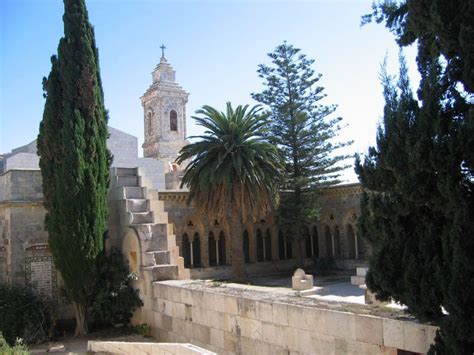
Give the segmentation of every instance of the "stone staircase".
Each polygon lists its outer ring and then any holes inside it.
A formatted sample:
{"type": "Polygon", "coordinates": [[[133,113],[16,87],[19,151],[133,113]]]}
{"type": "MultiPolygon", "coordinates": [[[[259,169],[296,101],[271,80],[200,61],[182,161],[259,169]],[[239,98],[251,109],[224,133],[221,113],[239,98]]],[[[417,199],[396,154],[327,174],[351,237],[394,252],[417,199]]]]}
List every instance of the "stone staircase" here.
{"type": "Polygon", "coordinates": [[[172,225],[168,223],[168,214],[164,210],[164,202],[158,200],[158,192],[147,185],[144,178],[140,175],[139,168],[123,168],[117,167],[113,169],[114,175],[112,185],[115,190],[114,194],[118,209],[120,222],[123,236],[129,228],[134,230],[139,240],[140,248],[136,252],[140,254],[140,271],[147,274],[145,279],[150,282],[173,279],[190,279],[190,270],[184,267],[184,259],[179,254],[175,236],[172,229],[172,225]]]}

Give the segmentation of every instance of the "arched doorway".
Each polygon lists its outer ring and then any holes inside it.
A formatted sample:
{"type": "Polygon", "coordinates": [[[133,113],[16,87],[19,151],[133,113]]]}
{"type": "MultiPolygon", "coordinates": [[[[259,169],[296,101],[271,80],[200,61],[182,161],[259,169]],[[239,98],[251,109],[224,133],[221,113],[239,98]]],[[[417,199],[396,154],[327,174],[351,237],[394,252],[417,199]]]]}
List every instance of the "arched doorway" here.
{"type": "Polygon", "coordinates": [[[339,227],[336,225],[334,228],[334,242],[335,256],[339,258],[341,257],[341,247],[340,232],[339,227]]]}
{"type": "Polygon", "coordinates": [[[334,257],[334,253],[332,237],[329,226],[325,225],[324,229],[325,233],[326,247],[326,255],[329,257],[334,257]]]}
{"type": "Polygon", "coordinates": [[[214,234],[211,230],[208,235],[208,240],[209,260],[209,265],[212,266],[216,266],[217,264],[217,255],[216,240],[214,236],[214,234]]]}
{"type": "Polygon", "coordinates": [[[218,257],[217,264],[220,265],[225,265],[226,263],[226,243],[224,231],[221,231],[219,234],[218,247],[218,257]]]}

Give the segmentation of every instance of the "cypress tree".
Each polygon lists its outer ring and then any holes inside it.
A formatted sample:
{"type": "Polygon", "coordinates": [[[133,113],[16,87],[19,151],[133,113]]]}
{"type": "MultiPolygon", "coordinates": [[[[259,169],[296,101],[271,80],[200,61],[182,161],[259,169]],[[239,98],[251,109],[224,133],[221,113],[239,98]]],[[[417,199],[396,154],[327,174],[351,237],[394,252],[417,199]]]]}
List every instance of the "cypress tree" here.
{"type": "Polygon", "coordinates": [[[43,180],[44,205],[47,211],[45,223],[49,236],[49,245],[56,267],[61,274],[67,295],[74,305],[76,321],[76,335],[83,335],[87,333],[87,307],[91,294],[91,286],[94,282],[94,270],[96,257],[104,249],[103,236],[106,230],[107,214],[107,194],[109,178],[110,155],[106,147],[107,133],[107,114],[104,106],[97,51],[93,29],[88,20],[88,16],[84,0],[64,0],[64,37],[60,39],[57,56],[52,57],[52,68],[48,78],[42,79],[46,100],[37,143],[43,180]]]}
{"type": "Polygon", "coordinates": [[[337,143],[333,140],[340,128],[339,124],[342,118],[329,116],[336,110],[336,105],[323,105],[320,101],[325,97],[324,88],[317,85],[322,74],[316,74],[312,68],[315,59],[309,59],[296,48],[285,42],[268,55],[272,60],[273,66],[259,65],[258,74],[264,80],[265,90],[251,95],[255,100],[267,106],[271,116],[270,126],[272,142],[278,146],[285,165],[283,183],[281,188],[284,192],[281,197],[278,213],[278,223],[281,231],[290,239],[296,240],[298,246],[297,253],[299,264],[303,266],[305,248],[303,228],[319,217],[317,189],[339,183],[340,174],[347,166],[338,164],[348,156],[333,154],[336,149],[346,146],[352,142],[337,143]]]}
{"type": "Polygon", "coordinates": [[[363,185],[368,191],[362,198],[359,226],[360,235],[368,239],[371,248],[367,285],[381,299],[387,300],[391,298],[407,306],[409,311],[422,321],[433,322],[441,327],[433,352],[456,354],[472,353],[474,346],[472,324],[474,320],[474,285],[473,281],[474,225],[474,209],[472,196],[473,180],[463,166],[463,138],[469,131],[452,118],[466,115],[469,104],[456,94],[455,86],[442,80],[444,67],[434,60],[426,70],[419,92],[420,105],[411,93],[405,64],[402,59],[398,84],[394,85],[387,73],[382,74],[385,100],[384,119],[377,136],[377,148],[371,148],[363,163],[358,159],[356,163],[356,170],[363,185]]]}

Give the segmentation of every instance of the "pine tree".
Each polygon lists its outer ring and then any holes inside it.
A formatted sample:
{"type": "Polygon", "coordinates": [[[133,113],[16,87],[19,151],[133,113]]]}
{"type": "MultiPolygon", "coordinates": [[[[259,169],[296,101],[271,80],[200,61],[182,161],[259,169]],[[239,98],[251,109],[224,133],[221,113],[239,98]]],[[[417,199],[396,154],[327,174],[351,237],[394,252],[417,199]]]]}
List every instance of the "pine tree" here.
{"type": "Polygon", "coordinates": [[[329,118],[337,107],[333,105],[324,105],[319,102],[325,97],[324,88],[317,85],[322,74],[316,74],[311,67],[315,60],[309,59],[296,48],[284,42],[268,55],[272,60],[273,66],[259,65],[258,74],[264,80],[265,90],[251,95],[255,100],[267,106],[272,118],[271,125],[272,142],[277,145],[285,163],[284,182],[281,187],[283,191],[278,216],[280,230],[289,238],[297,240],[299,265],[303,266],[305,248],[303,230],[304,226],[318,218],[319,213],[317,189],[338,183],[340,174],[346,166],[338,164],[348,156],[334,154],[335,150],[351,143],[336,143],[332,141],[340,129],[341,117],[329,118]]]}
{"type": "Polygon", "coordinates": [[[67,295],[74,305],[76,321],[76,335],[83,335],[87,333],[87,306],[91,293],[91,286],[94,281],[94,270],[96,257],[103,249],[103,236],[106,230],[107,214],[107,194],[109,179],[110,156],[106,147],[107,133],[107,114],[104,107],[98,60],[98,52],[95,44],[94,33],[89,21],[84,0],[64,0],[64,37],[59,41],[58,56],[52,56],[52,68],[48,78],[43,79],[46,101],[37,144],[43,180],[44,203],[47,211],[45,223],[49,236],[49,245],[56,267],[61,274],[67,295]]]}

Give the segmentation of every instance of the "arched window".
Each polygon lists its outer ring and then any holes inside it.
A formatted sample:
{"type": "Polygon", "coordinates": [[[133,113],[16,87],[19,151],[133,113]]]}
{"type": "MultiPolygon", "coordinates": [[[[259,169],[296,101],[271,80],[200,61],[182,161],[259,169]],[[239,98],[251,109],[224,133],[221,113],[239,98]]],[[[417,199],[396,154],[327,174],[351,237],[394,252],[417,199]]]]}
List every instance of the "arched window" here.
{"type": "Polygon", "coordinates": [[[148,131],[148,135],[152,135],[153,131],[152,122],[153,112],[151,111],[149,111],[147,115],[147,121],[148,131]]]}
{"type": "Polygon", "coordinates": [[[249,241],[249,234],[247,230],[245,229],[243,233],[243,245],[244,257],[245,263],[249,263],[250,262],[250,258],[249,241]]]}
{"type": "Polygon", "coordinates": [[[267,228],[266,232],[265,243],[265,258],[267,261],[271,261],[272,259],[272,241],[270,228],[267,228]]]}
{"type": "Polygon", "coordinates": [[[316,226],[313,226],[312,233],[312,238],[313,246],[312,248],[313,256],[319,257],[319,241],[318,230],[316,226]]]}
{"type": "Polygon", "coordinates": [[[264,251],[263,238],[262,233],[260,229],[257,229],[256,235],[257,253],[257,261],[264,261],[264,251]]]}
{"type": "Polygon", "coordinates": [[[340,257],[341,257],[341,247],[340,232],[339,227],[336,225],[334,229],[334,234],[335,252],[335,256],[340,257]]]}
{"type": "Polygon", "coordinates": [[[326,224],[324,230],[325,230],[326,246],[326,253],[327,257],[333,257],[334,255],[332,236],[329,228],[326,224]]]}
{"type": "Polygon", "coordinates": [[[212,266],[216,266],[217,264],[217,255],[216,244],[216,240],[214,236],[214,233],[211,231],[208,236],[209,257],[209,265],[212,266]]]}
{"type": "Polygon", "coordinates": [[[199,233],[196,232],[194,235],[193,248],[193,253],[194,263],[193,261],[194,266],[201,266],[201,259],[200,240],[199,233]]]}
{"type": "Polygon", "coordinates": [[[347,233],[346,231],[348,246],[348,256],[351,260],[352,259],[356,258],[356,243],[355,236],[352,225],[348,224],[347,227],[347,233]]]}
{"type": "Polygon", "coordinates": [[[170,113],[170,131],[177,131],[177,112],[175,110],[171,110],[170,113]]]}
{"type": "Polygon", "coordinates": [[[184,259],[184,263],[185,267],[189,267],[191,264],[191,256],[190,241],[188,235],[185,233],[182,237],[182,254],[184,259]]]}
{"type": "Polygon", "coordinates": [[[219,251],[219,265],[225,265],[226,263],[226,246],[225,235],[223,231],[221,231],[219,235],[218,249],[219,251]]]}

